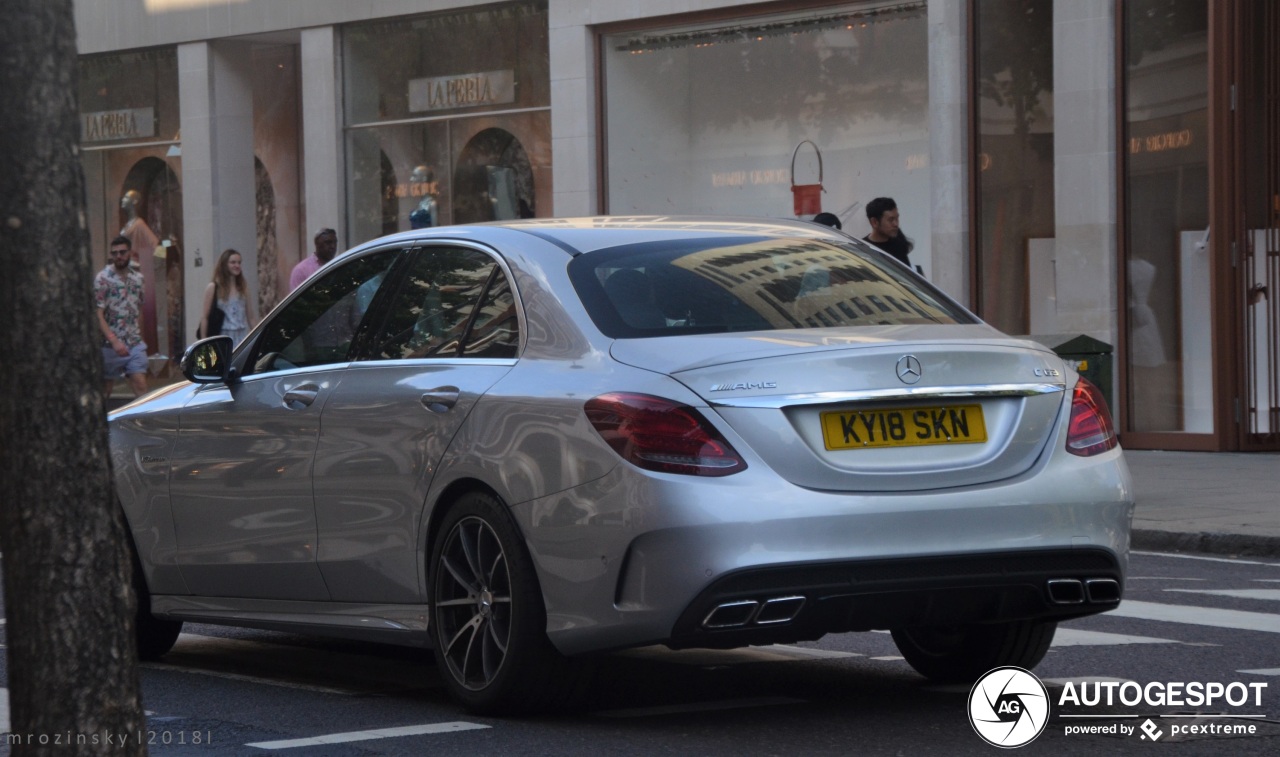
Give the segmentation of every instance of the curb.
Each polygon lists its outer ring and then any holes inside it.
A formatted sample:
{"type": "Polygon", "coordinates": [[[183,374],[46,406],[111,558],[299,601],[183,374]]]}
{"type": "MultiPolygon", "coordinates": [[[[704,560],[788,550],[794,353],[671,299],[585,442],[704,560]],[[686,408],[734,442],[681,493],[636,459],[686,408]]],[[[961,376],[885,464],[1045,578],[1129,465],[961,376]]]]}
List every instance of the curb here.
{"type": "Polygon", "coordinates": [[[1202,532],[1190,533],[1135,529],[1131,533],[1131,549],[1147,551],[1200,553],[1205,554],[1280,558],[1280,537],[1272,536],[1202,532]]]}

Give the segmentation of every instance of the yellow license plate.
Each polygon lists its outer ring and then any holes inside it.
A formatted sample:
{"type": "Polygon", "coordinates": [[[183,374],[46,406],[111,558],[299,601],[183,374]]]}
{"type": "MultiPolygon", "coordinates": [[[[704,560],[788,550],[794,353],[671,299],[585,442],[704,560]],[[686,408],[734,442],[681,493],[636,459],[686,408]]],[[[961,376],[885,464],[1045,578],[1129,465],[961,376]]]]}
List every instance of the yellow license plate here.
{"type": "Polygon", "coordinates": [[[943,444],[980,443],[987,440],[982,408],[979,404],[928,407],[890,408],[825,412],[820,415],[825,445],[828,450],[917,446],[943,444]]]}

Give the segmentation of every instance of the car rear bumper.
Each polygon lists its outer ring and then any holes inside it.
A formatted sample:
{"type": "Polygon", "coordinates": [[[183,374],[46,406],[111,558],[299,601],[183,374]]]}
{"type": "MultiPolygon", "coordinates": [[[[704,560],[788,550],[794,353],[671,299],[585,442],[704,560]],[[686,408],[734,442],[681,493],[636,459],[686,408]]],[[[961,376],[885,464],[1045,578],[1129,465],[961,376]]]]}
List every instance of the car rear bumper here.
{"type": "Polygon", "coordinates": [[[712,480],[648,474],[624,464],[595,482],[512,508],[531,547],[547,607],[549,637],[564,654],[576,654],[648,644],[726,647],[817,637],[827,632],[937,623],[986,622],[1027,617],[1062,618],[1104,611],[1116,602],[1055,603],[1048,594],[1047,581],[1106,581],[1113,581],[1116,600],[1123,589],[1133,508],[1131,484],[1119,450],[1092,458],[1075,458],[1054,466],[1038,465],[1024,475],[994,484],[923,493],[846,494],[811,491],[784,483],[766,471],[712,480]],[[723,603],[761,602],[753,611],[768,620],[788,615],[786,622],[707,628],[706,617],[723,603]]]}
{"type": "Polygon", "coordinates": [[[698,595],[676,621],[668,644],[673,647],[732,647],[816,639],[827,633],[908,627],[1009,621],[1023,619],[1063,619],[1105,611],[1119,605],[1124,577],[1115,554],[1100,549],[1056,550],[857,561],[748,569],[723,576],[698,595]]]}

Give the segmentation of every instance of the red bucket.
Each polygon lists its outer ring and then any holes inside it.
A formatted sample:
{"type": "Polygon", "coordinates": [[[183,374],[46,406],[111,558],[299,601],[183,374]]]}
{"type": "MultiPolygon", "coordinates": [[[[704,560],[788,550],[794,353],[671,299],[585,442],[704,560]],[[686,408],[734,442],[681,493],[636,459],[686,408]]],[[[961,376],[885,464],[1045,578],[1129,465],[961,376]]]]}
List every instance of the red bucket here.
{"type": "Polygon", "coordinates": [[[794,215],[799,216],[812,216],[821,212],[821,193],[825,191],[822,184],[823,174],[822,160],[820,152],[816,145],[811,140],[803,140],[794,150],[791,165],[791,188],[793,195],[794,215]],[[819,175],[817,184],[805,184],[801,185],[795,183],[795,163],[799,150],[805,144],[809,144],[814,150],[818,158],[819,175]]]}

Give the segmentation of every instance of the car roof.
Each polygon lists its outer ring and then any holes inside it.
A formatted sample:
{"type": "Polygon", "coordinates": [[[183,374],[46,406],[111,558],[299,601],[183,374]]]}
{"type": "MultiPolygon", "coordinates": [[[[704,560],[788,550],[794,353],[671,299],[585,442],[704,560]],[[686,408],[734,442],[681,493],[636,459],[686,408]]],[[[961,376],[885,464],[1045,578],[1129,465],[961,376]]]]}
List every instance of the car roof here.
{"type": "Polygon", "coordinates": [[[849,236],[822,225],[797,220],[720,216],[594,216],[573,218],[526,219],[431,228],[397,233],[356,246],[344,254],[388,243],[438,239],[469,239],[473,241],[497,241],[503,230],[526,233],[544,239],[573,256],[632,243],[684,239],[738,237],[758,239],[765,238],[801,238],[849,240],[849,236]]]}

